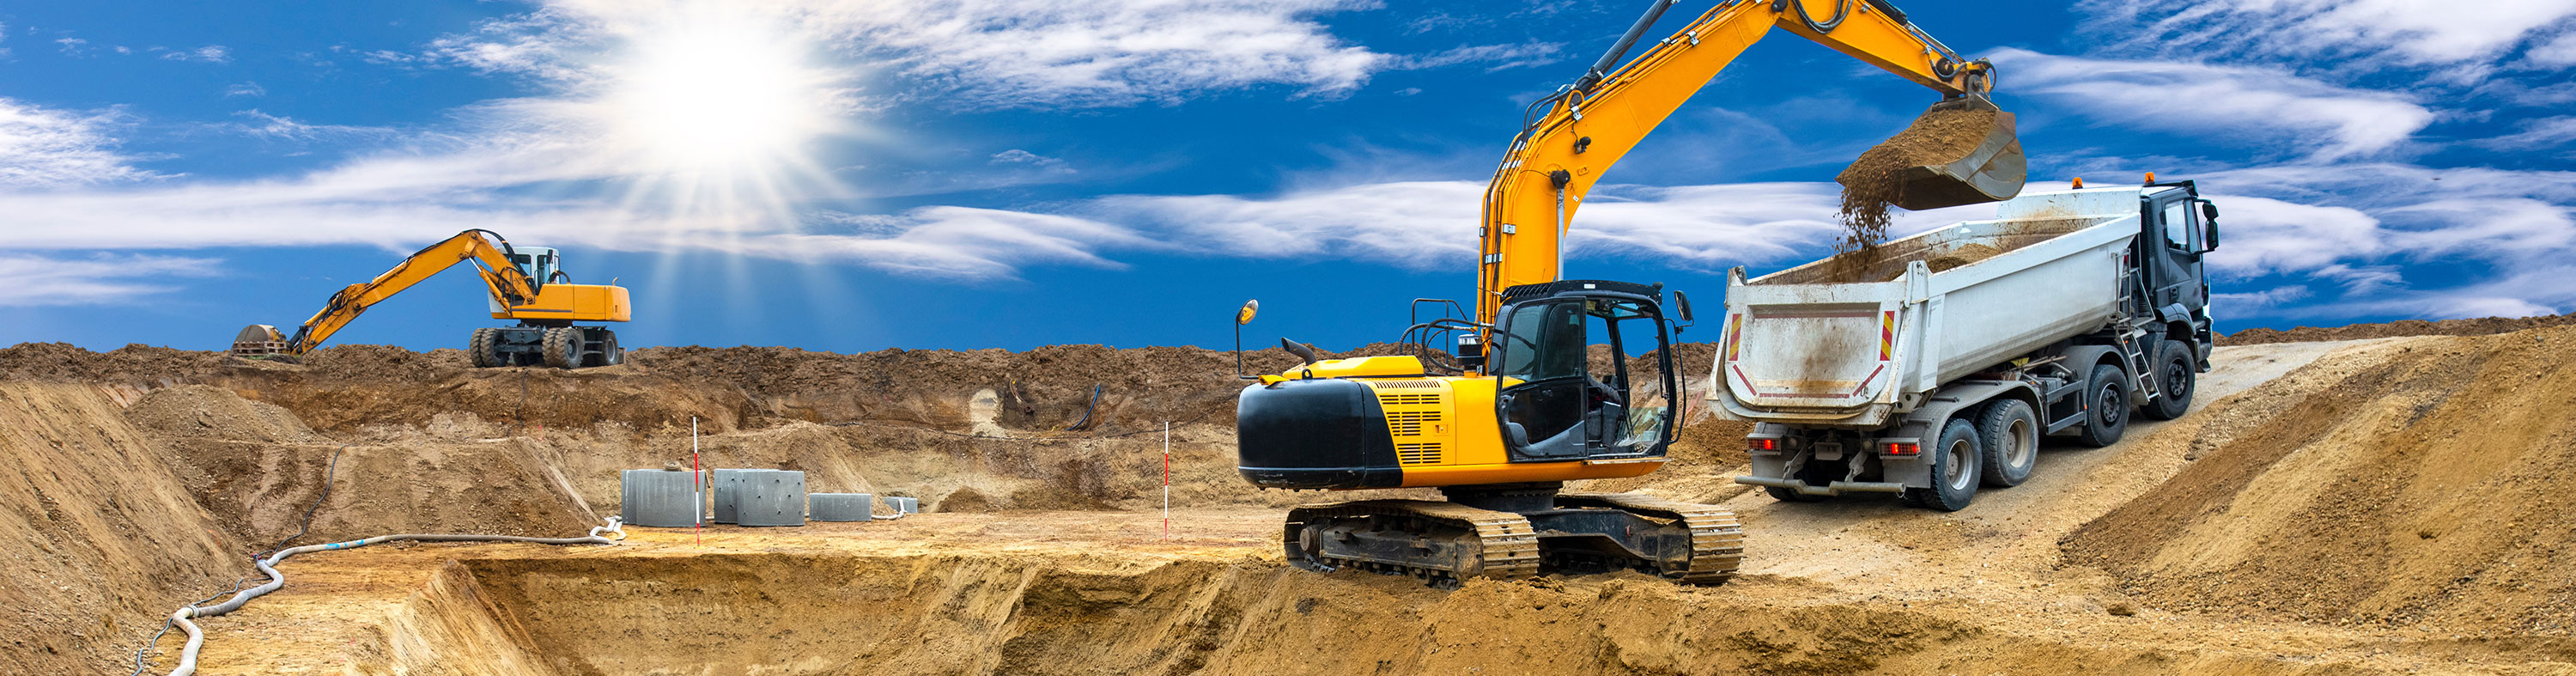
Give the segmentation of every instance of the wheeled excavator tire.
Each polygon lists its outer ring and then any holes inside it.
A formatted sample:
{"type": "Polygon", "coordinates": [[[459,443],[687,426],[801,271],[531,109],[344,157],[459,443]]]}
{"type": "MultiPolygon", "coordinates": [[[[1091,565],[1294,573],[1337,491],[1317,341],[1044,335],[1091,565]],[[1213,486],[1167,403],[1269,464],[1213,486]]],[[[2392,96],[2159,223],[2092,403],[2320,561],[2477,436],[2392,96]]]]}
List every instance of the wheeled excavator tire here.
{"type": "Polygon", "coordinates": [[[495,345],[499,339],[501,329],[486,327],[474,329],[467,350],[471,364],[478,368],[489,368],[505,365],[506,360],[495,351],[495,345]]]}
{"type": "Polygon", "coordinates": [[[576,361],[580,357],[582,342],[579,329],[571,327],[547,328],[542,335],[541,345],[545,366],[561,369],[571,369],[580,365],[576,361]]]}

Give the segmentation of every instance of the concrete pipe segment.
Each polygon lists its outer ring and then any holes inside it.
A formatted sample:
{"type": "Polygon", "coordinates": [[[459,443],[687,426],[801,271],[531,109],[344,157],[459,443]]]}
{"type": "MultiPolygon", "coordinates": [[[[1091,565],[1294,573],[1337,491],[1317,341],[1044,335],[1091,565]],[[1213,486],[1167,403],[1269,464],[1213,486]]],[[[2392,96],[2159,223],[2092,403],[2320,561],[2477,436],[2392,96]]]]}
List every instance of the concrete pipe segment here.
{"type": "Polygon", "coordinates": [[[814,493],[809,496],[811,516],[814,521],[836,522],[864,522],[873,520],[874,496],[864,493],[814,493]]]}
{"type": "Polygon", "coordinates": [[[743,488],[737,497],[737,516],[739,524],[745,526],[801,526],[805,524],[807,497],[804,472],[783,470],[745,470],[739,479],[743,488]]]}
{"type": "Polygon", "coordinates": [[[735,468],[713,469],[711,478],[713,499],[713,506],[710,520],[715,523],[738,523],[739,495],[743,487],[741,480],[744,473],[758,470],[735,468]]]}
{"type": "Polygon", "coordinates": [[[699,495],[694,484],[695,472],[654,469],[632,469],[621,472],[621,515],[627,525],[658,527],[685,527],[697,525],[701,517],[699,495]]]}

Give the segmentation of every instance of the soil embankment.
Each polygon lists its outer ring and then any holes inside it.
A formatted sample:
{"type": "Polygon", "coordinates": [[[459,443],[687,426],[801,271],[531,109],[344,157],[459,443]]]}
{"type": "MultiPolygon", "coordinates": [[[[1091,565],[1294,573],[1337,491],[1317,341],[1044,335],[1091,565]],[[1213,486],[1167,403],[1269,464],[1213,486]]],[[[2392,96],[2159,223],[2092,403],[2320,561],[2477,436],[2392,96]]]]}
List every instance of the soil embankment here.
{"type": "Polygon", "coordinates": [[[2178,610],[2317,622],[2440,627],[2460,631],[2576,637],[2576,536],[2576,385],[2576,363],[2565,356],[2576,343],[2576,326],[2490,336],[2417,339],[2259,421],[2250,420],[2229,444],[2194,449],[2197,458],[2171,480],[2074,533],[2065,543],[2070,560],[2107,569],[2149,604],[2178,610]]]}

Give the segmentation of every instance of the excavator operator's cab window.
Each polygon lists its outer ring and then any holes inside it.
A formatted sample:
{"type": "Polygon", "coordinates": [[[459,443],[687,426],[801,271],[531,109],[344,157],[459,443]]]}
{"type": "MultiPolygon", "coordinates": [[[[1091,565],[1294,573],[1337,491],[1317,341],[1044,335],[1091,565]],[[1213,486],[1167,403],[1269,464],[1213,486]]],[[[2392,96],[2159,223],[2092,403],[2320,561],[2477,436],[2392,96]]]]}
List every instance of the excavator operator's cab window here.
{"type": "Polygon", "coordinates": [[[1663,393],[1671,390],[1667,367],[1658,367],[1648,387],[1633,387],[1627,363],[1628,339],[1653,341],[1655,349],[1665,346],[1661,316],[1642,303],[1627,300],[1569,299],[1534,302],[1509,308],[1495,334],[1497,405],[1511,459],[1518,461],[1564,460],[1602,455],[1644,454],[1660,451],[1669,431],[1669,404],[1663,393]]]}

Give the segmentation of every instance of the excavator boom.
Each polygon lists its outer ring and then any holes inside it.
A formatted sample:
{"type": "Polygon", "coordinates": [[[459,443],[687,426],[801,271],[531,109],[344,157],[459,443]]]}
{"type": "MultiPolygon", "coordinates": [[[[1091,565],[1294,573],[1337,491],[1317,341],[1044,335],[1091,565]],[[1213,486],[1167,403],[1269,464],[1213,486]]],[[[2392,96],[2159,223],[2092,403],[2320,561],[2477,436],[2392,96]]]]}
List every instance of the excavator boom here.
{"type": "MultiPolygon", "coordinates": [[[[1902,12],[1883,0],[1725,0],[1621,67],[1611,70],[1676,0],[1655,0],[1645,15],[1581,78],[1531,107],[1546,111],[1525,125],[1490,182],[1484,206],[1476,321],[1492,324],[1506,288],[1557,281],[1561,275],[1561,243],[1571,217],[1602,175],[1746,49],[1778,27],[1942,93],[1949,102],[1935,108],[1992,107],[1981,100],[1994,84],[1991,64],[1966,59],[1913,25],[1902,12]]],[[[1899,206],[1914,209],[2005,199],[2017,193],[2023,179],[2023,161],[2007,115],[1996,115],[1997,128],[1966,155],[1924,163],[1921,171],[1902,172],[1899,206]]]]}

